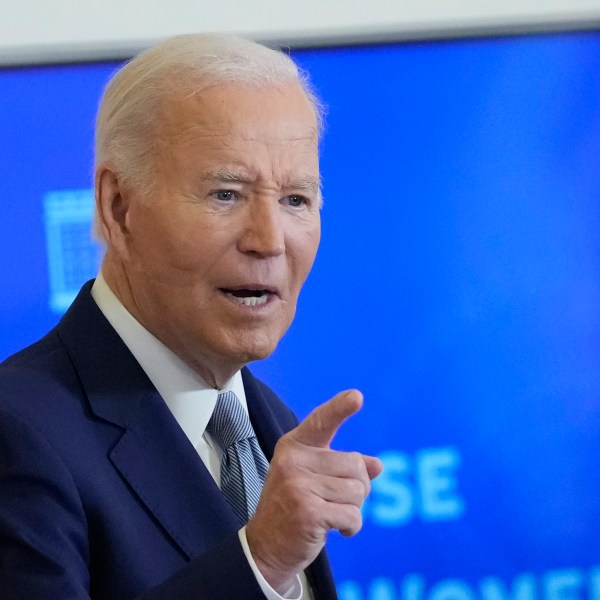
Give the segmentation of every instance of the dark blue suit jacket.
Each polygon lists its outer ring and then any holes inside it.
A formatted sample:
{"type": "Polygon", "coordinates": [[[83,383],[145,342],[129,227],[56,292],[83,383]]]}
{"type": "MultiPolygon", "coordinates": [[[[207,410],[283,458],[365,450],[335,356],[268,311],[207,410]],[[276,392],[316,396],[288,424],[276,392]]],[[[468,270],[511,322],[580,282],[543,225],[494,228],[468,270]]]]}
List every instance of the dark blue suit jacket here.
{"type": "MultiPolygon", "coordinates": [[[[0,597],[4,600],[130,599],[227,600],[264,598],[243,554],[237,534],[241,524],[155,388],[90,296],[91,282],[86,285],[57,327],[35,344],[8,359],[0,367],[0,597]]],[[[293,414],[269,389],[244,369],[243,375],[251,420],[265,455],[270,459],[277,439],[297,423],[293,414]]],[[[326,556],[323,551],[307,571],[318,600],[332,600],[337,598],[326,556]]]]}

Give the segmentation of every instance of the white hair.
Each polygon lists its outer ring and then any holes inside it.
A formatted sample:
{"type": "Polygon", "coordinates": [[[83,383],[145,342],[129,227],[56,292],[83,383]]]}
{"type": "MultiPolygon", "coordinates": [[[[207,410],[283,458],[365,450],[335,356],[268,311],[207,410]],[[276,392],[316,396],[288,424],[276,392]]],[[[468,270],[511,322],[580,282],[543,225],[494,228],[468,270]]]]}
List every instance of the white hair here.
{"type": "Polygon", "coordinates": [[[298,82],[316,111],[319,132],[322,128],[323,112],[322,105],[313,91],[306,75],[287,54],[236,36],[220,34],[190,34],[169,39],[143,52],[129,62],[114,75],[106,87],[100,103],[96,124],[95,149],[95,167],[109,159],[122,179],[142,190],[150,191],[154,135],[161,113],[161,107],[178,92],[196,93],[216,83],[239,83],[251,85],[275,85],[287,82],[298,82]]]}

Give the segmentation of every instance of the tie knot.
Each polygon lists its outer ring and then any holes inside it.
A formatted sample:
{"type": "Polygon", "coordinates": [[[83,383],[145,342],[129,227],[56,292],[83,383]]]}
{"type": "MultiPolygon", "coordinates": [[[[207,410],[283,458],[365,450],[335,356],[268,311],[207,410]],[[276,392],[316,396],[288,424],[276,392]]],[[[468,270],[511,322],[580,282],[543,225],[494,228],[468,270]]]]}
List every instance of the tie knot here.
{"type": "Polygon", "coordinates": [[[236,395],[232,391],[219,393],[215,408],[207,426],[207,430],[216,440],[224,451],[233,444],[240,441],[254,436],[254,434],[249,418],[236,395]]]}

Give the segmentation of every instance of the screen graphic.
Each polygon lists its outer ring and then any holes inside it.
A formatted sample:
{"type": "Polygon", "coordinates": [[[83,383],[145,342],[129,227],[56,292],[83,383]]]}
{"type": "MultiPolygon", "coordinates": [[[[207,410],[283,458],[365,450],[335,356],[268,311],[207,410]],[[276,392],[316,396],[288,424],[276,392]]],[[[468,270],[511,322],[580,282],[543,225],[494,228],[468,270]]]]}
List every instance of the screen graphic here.
{"type": "Polygon", "coordinates": [[[93,190],[88,189],[49,192],[44,198],[44,215],[48,264],[49,288],[49,305],[51,310],[60,315],[69,307],[80,289],[82,281],[86,281],[96,276],[100,265],[103,252],[102,245],[95,241],[91,235],[94,207],[93,190]]]}
{"type": "MultiPolygon", "coordinates": [[[[378,455],[386,466],[363,509],[364,530],[352,540],[331,533],[329,548],[341,600],[600,600],[600,434],[600,32],[576,33],[295,51],[328,108],[322,148],[324,200],[322,246],[299,303],[297,319],[272,358],[251,367],[302,416],[343,388],[357,387],[365,393],[365,409],[343,426],[333,446],[378,455]]],[[[0,357],[4,357],[38,338],[56,322],[80,285],[96,272],[100,250],[90,238],[93,121],[98,97],[115,63],[8,69],[0,72],[0,156],[6,171],[0,183],[5,217],[0,238],[0,357]]]]}

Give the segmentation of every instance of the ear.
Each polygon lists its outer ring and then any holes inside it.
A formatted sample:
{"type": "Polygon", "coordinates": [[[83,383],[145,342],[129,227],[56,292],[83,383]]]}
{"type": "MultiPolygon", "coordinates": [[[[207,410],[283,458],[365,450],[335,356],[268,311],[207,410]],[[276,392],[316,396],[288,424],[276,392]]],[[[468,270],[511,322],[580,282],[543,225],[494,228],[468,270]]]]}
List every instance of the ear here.
{"type": "Polygon", "coordinates": [[[129,195],[120,181],[115,168],[111,162],[101,163],[96,172],[95,179],[95,200],[99,226],[108,248],[113,250],[122,255],[127,252],[129,231],[128,226],[129,195]]]}

